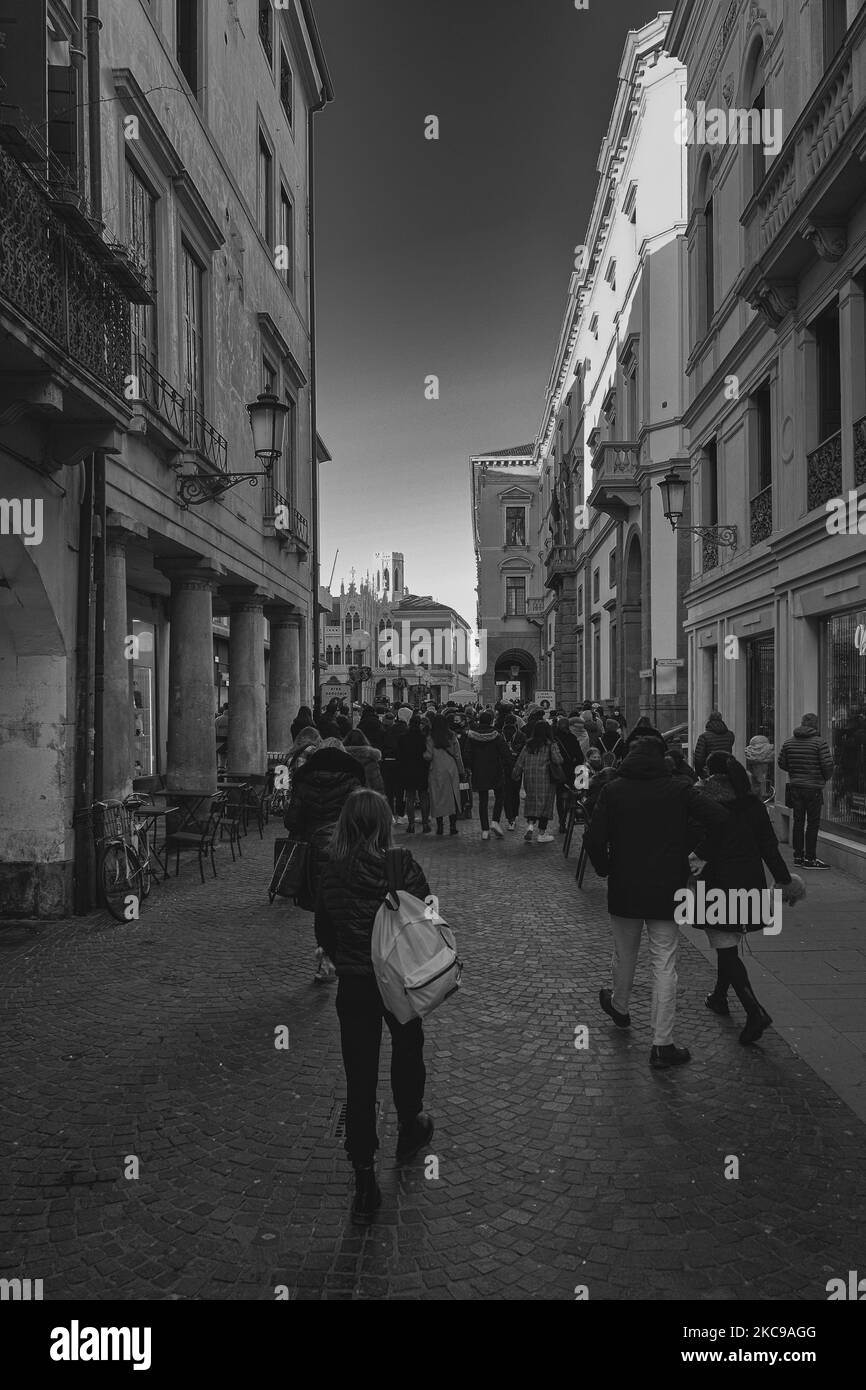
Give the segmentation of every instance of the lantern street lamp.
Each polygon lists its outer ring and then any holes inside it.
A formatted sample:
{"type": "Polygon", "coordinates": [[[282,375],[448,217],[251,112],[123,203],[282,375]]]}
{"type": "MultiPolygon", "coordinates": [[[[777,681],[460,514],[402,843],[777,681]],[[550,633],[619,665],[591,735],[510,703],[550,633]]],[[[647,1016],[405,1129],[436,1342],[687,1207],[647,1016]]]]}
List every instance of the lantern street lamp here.
{"type": "Polygon", "coordinates": [[[253,439],[254,454],[264,467],[258,471],[228,472],[221,469],[216,472],[200,471],[192,475],[182,474],[178,476],[177,490],[181,505],[185,509],[204,502],[217,500],[243,480],[255,487],[262,476],[270,481],[276,460],[281,456],[284,445],[285,423],[290,408],[270,392],[261,392],[255,401],[247,405],[253,439]]]}
{"type": "Polygon", "coordinates": [[[662,497],[663,513],[674,531],[686,531],[697,535],[715,545],[737,549],[737,529],[735,525],[720,524],[708,526],[681,526],[680,522],[683,514],[687,483],[674,469],[670,469],[658,483],[662,497]]]}

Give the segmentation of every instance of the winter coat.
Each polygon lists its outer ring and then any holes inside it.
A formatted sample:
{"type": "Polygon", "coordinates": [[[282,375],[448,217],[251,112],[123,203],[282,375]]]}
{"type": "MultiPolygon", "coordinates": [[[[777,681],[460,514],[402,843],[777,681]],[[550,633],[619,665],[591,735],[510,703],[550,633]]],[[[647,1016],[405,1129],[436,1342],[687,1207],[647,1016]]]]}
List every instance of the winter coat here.
{"type": "Polygon", "coordinates": [[[790,784],[815,790],[823,789],[824,784],[832,775],[834,766],[831,752],[827,743],[820,735],[815,725],[808,724],[795,727],[792,739],[786,740],[781,749],[778,761],[779,768],[788,773],[790,784]]]}
{"type": "Polygon", "coordinates": [[[449,749],[436,748],[428,736],[425,757],[429,765],[428,785],[430,796],[430,817],[441,818],[461,813],[460,781],[466,778],[465,768],[457,739],[451,734],[449,749]]]}
{"type": "Polygon", "coordinates": [[[511,775],[516,782],[523,776],[525,791],[524,815],[528,819],[549,819],[553,816],[555,805],[555,784],[550,774],[551,763],[563,769],[563,756],[556,744],[551,742],[544,745],[539,752],[531,752],[528,745],[523,747],[511,775]]]}
{"type": "Polygon", "coordinates": [[[391,726],[383,725],[381,733],[381,747],[382,755],[385,760],[397,759],[399,746],[407,733],[406,724],[396,720],[391,726]]]}
{"type": "Polygon", "coordinates": [[[677,904],[673,894],[686,886],[689,875],[689,823],[691,816],[703,827],[723,825],[728,813],[709,796],[671,776],[662,758],[634,751],[626,757],[613,778],[602,789],[583,840],[590,860],[599,876],[608,876],[608,910],[611,915],[637,919],[673,921],[677,904]]]}
{"type": "Polygon", "coordinates": [[[496,730],[470,730],[467,737],[465,763],[472,776],[472,783],[475,790],[484,793],[501,788],[503,784],[508,756],[505,740],[496,730]]]}
{"type": "Polygon", "coordinates": [[[400,784],[405,790],[414,792],[427,790],[429,773],[429,765],[425,758],[427,747],[427,737],[421,730],[410,728],[399,742],[397,748],[397,762],[400,784]]]}
{"type": "MultiPolygon", "coordinates": [[[[360,847],[348,859],[325,864],[320,875],[315,904],[315,932],[317,942],[334,962],[338,976],[352,975],[372,977],[371,940],[375,918],[388,890],[384,855],[360,847]]],[[[427,879],[407,848],[402,852],[402,882],[406,891],[421,899],[431,894],[427,879]]]]}
{"type": "Polygon", "coordinates": [[[298,771],[294,778],[290,802],[284,816],[284,826],[299,839],[309,839],[313,833],[322,827],[335,824],[351,791],[365,784],[365,774],[357,761],[349,756],[348,750],[344,751],[329,748],[315,751],[298,771]]]}
{"type": "MultiPolygon", "coordinates": [[[[784,884],[791,883],[791,875],[778,849],[778,842],[767,811],[760,799],[752,795],[738,798],[728,778],[714,774],[701,786],[701,795],[712,799],[728,812],[727,821],[718,827],[711,829],[697,845],[695,853],[707,862],[701,876],[708,889],[763,889],[767,888],[764,864],[769,868],[775,882],[784,884]]],[[[760,931],[763,925],[759,915],[754,925],[742,925],[741,931],[760,931]]]]}
{"type": "Polygon", "coordinates": [[[382,754],[378,748],[360,746],[346,746],[346,753],[361,765],[365,775],[367,788],[385,795],[385,787],[381,769],[382,754]]]}
{"type": "Polygon", "coordinates": [[[713,711],[708,720],[704,731],[699,737],[695,745],[694,767],[699,776],[703,775],[706,763],[710,755],[715,752],[723,752],[731,756],[735,740],[735,734],[727,727],[719,711],[713,711]]]}
{"type": "Polygon", "coordinates": [[[359,720],[358,728],[366,737],[371,745],[381,751],[383,744],[383,730],[380,720],[375,713],[368,711],[359,720]]]}
{"type": "Polygon", "coordinates": [[[563,733],[554,733],[554,739],[562,755],[566,777],[567,786],[573,782],[575,768],[585,762],[584,753],[579,737],[570,730],[563,733]]]}

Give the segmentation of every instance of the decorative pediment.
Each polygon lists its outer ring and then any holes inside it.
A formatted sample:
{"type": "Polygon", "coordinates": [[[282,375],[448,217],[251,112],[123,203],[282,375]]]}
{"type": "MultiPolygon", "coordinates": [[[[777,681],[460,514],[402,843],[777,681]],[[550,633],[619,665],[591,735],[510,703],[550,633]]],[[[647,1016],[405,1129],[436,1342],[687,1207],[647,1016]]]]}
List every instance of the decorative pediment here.
{"type": "Polygon", "coordinates": [[[498,494],[498,498],[501,503],[531,503],[534,499],[534,495],[530,492],[518,486],[512,486],[502,491],[498,494]]]}
{"type": "Polygon", "coordinates": [[[511,573],[530,574],[534,571],[534,566],[532,562],[525,558],[516,557],[500,561],[499,568],[500,573],[511,573]]]}

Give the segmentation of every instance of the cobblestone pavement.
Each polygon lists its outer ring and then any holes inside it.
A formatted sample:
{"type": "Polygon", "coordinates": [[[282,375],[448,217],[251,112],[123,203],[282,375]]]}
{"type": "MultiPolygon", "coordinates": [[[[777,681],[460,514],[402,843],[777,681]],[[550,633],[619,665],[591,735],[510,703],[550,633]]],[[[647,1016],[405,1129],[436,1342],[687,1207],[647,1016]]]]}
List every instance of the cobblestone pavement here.
{"type": "Polygon", "coordinates": [[[589,872],[581,894],[559,845],[525,845],[519,833],[482,844],[477,829],[462,821],[459,839],[416,836],[412,842],[457,933],[466,964],[465,987],[428,1023],[428,1105],[437,1123],[429,1154],[400,1170],[394,1165],[395,1119],[387,1089],[388,1043],[382,1050],[382,1211],[367,1229],[349,1221],[351,1174],[335,1131],[343,1085],[332,988],[313,986],[311,917],[264,896],[274,828],[244,840],[244,860],[233,867],[223,849],[218,880],[201,887],[195,863],[185,862],[179,880],[154,890],[140,922],[122,926],[98,917],[0,933],[4,969],[0,1029],[7,1096],[0,1225],[2,1274],[44,1279],[45,1299],[274,1299],[279,1285],[296,1299],[572,1299],[581,1284],[591,1299],[826,1299],[826,1280],[862,1266],[864,1125],[775,1032],[749,1050],[736,1042],[741,1019],[718,1020],[703,1008],[709,967],[692,944],[681,951],[679,1040],[693,1049],[693,1064],[670,1074],[650,1071],[646,963],[642,955],[629,1035],[616,1031],[598,1009],[597,992],[607,980],[609,945],[602,884],[589,872]],[[589,1026],[588,1049],[574,1047],[577,1026],[589,1026]],[[723,1176],[730,1155],[739,1158],[739,1179],[723,1176]],[[289,1028],[289,1050],[274,1046],[279,1027],[289,1028]]]}

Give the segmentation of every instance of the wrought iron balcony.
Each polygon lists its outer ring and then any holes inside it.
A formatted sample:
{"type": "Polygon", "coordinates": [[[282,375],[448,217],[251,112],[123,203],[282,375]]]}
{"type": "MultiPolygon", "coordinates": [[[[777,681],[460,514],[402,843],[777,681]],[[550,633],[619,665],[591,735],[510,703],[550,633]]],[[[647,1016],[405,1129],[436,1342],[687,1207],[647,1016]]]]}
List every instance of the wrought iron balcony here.
{"type": "Polygon", "coordinates": [[[266,482],[264,490],[264,518],[272,523],[278,535],[285,539],[293,538],[301,548],[308,550],[310,545],[309,534],[309,521],[298,509],[293,507],[287,498],[275,488],[272,482],[266,482]],[[283,509],[283,513],[288,519],[287,526],[276,526],[277,508],[283,509]]]}
{"type": "Polygon", "coordinates": [[[157,371],[155,366],[140,352],[135,359],[135,371],[138,381],[141,400],[155,412],[184,441],[188,440],[187,415],[187,398],[172,386],[170,382],[157,371]]]}
{"type": "Polygon", "coordinates": [[[772,485],[771,484],[750,500],[750,537],[752,545],[756,545],[770,536],[772,532],[772,485]]]}
{"type": "MultiPolygon", "coordinates": [[[[108,274],[90,245],[86,245],[58,215],[37,179],[0,146],[0,184],[4,188],[0,211],[0,306],[13,310],[63,352],[76,365],[93,376],[121,400],[129,368],[130,317],[128,297],[112,275],[108,274]]],[[[111,257],[111,248],[104,246],[106,257],[111,257]]]]}
{"type": "Polygon", "coordinates": [[[630,508],[637,506],[639,501],[639,490],[636,479],[638,463],[637,444],[631,441],[602,441],[596,445],[592,455],[593,484],[586,503],[591,507],[619,519],[624,519],[630,508]]]}
{"type": "Polygon", "coordinates": [[[717,542],[711,537],[705,535],[702,539],[702,574],[717,567],[719,562],[719,548],[717,542]]]}
{"type": "Polygon", "coordinates": [[[309,536],[309,521],[299,510],[293,509],[293,533],[297,540],[303,545],[308,548],[310,543],[309,536]]]}
{"type": "Polygon", "coordinates": [[[866,415],[854,424],[854,463],[855,485],[858,488],[866,484],[866,415]]]}
{"type": "Polygon", "coordinates": [[[842,497],[842,437],[840,431],[827,439],[807,456],[807,510],[811,511],[824,505],[829,499],[842,497]]]}
{"type": "Polygon", "coordinates": [[[737,291],[772,324],[777,324],[796,304],[796,281],[815,253],[827,262],[838,260],[845,250],[847,214],[862,196],[862,168],[858,151],[866,131],[866,105],[860,73],[866,53],[866,5],[855,19],[841,48],[790,131],[758,191],[746,207],[741,220],[745,230],[745,271],[737,291]]]}
{"type": "Polygon", "coordinates": [[[199,410],[193,413],[193,424],[191,440],[192,447],[201,459],[212,465],[212,467],[223,473],[228,472],[227,453],[227,441],[215,428],[199,410]]]}

